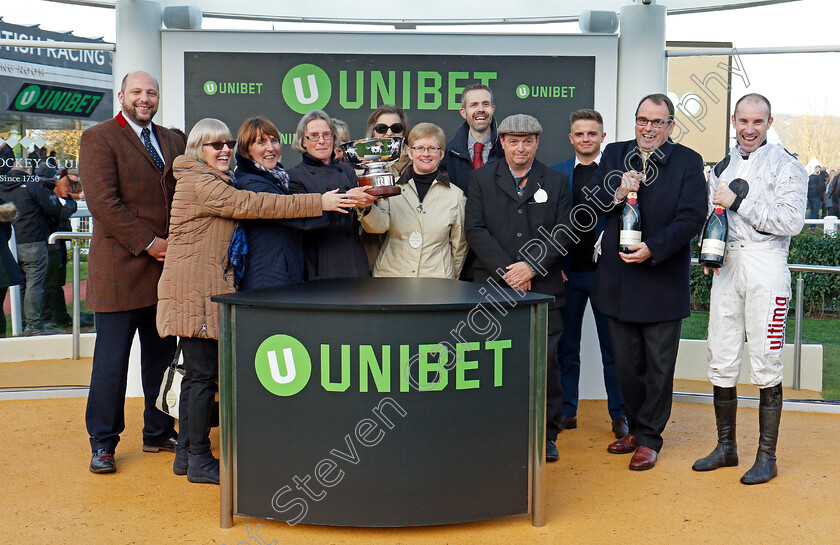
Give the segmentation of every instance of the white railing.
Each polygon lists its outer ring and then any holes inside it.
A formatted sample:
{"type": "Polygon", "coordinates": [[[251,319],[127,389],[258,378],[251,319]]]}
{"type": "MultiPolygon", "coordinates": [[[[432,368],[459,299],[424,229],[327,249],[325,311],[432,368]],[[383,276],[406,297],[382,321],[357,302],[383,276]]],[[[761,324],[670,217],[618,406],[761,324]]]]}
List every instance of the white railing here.
{"type": "MultiPolygon", "coordinates": [[[[70,219],[74,234],[80,234],[73,242],[74,260],[78,251],[87,255],[87,242],[90,238],[91,228],[91,221],[90,214],[85,200],[78,200],[77,205],[77,210],[70,219]],[[80,246],[84,242],[84,247],[80,246]]],[[[8,291],[11,304],[11,314],[12,336],[21,336],[23,331],[22,312],[22,302],[20,296],[20,286],[11,286],[8,291]]],[[[13,257],[17,260],[16,238],[13,227],[8,245],[13,257]]],[[[74,287],[80,278],[78,269],[74,266],[74,287]]],[[[75,288],[74,290],[74,309],[76,304],[75,288]]],[[[77,325],[74,321],[74,332],[77,325]]],[[[59,237],[67,239],[69,237],[59,237]]],[[[74,343],[78,342],[74,338],[74,343]]]]}
{"type": "Polygon", "coordinates": [[[838,227],[840,225],[840,221],[837,216],[832,215],[819,219],[805,219],[805,225],[817,225],[822,226],[825,234],[832,236],[836,235],[838,227]]]}

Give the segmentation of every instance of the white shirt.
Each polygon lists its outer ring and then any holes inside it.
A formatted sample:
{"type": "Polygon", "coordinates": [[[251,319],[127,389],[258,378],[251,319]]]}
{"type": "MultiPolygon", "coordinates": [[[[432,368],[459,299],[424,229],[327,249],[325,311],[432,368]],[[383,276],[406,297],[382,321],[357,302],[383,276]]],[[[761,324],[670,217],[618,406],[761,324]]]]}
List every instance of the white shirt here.
{"type": "Polygon", "coordinates": [[[584,164],[584,166],[589,165],[595,163],[593,164],[599,165],[602,159],[603,152],[599,152],[599,154],[596,159],[589,163],[585,164],[580,161],[576,154],[575,155],[575,161],[573,167],[573,169],[577,167],[580,164],[584,164]]]}
{"type": "Polygon", "coordinates": [[[137,135],[142,144],[143,140],[141,134],[142,129],[149,128],[150,136],[150,140],[152,145],[158,153],[163,163],[165,164],[164,153],[163,155],[162,150],[156,138],[154,131],[151,127],[151,123],[146,127],[142,127],[137,124],[127,116],[123,112],[123,117],[129,124],[137,135]]]}

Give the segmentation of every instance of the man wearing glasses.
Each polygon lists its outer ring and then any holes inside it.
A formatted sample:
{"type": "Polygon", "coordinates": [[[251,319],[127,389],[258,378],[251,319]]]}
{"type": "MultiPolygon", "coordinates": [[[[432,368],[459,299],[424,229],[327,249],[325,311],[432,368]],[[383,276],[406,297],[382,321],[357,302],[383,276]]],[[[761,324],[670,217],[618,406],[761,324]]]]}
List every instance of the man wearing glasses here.
{"type": "Polygon", "coordinates": [[[555,302],[549,304],[548,315],[546,410],[546,461],[553,462],[560,458],[555,442],[560,429],[558,424],[562,403],[561,372],[556,360],[559,341],[563,327],[559,309],[566,303],[560,259],[565,248],[571,248],[569,221],[571,202],[568,176],[535,159],[542,127],[535,117],[522,114],[506,117],[499,126],[504,159],[472,173],[466,208],[466,227],[467,241],[477,257],[474,270],[475,282],[491,282],[520,291],[533,291],[555,296],[555,302]],[[551,242],[544,241],[544,233],[551,233],[551,242]]]}
{"type": "Polygon", "coordinates": [[[702,229],[706,214],[706,188],[702,159],[699,154],[669,139],[674,125],[674,106],[665,94],[651,94],[641,100],[636,110],[635,140],[614,143],[605,148],[601,162],[585,192],[584,201],[607,215],[592,301],[608,319],[616,361],[616,370],[629,422],[629,434],[609,445],[609,452],[618,454],[633,453],[629,469],[642,470],[653,468],[663,443],[662,434],[671,412],[673,378],[682,319],[690,315],[689,276],[691,239],[702,229]],[[636,191],[641,219],[641,241],[630,245],[627,253],[619,253],[619,233],[625,197],[636,191]]]}
{"type": "Polygon", "coordinates": [[[115,472],[114,450],[125,427],[124,406],[130,349],[135,333],[140,333],[142,382],[145,398],[143,448],[145,452],[174,451],[176,444],[173,419],[154,407],[165,367],[171,363],[177,345],[174,338],[160,339],[156,326],[157,286],[166,252],[170,209],[176,182],[172,173],[172,161],[186,150],[184,138],[151,122],[159,105],[159,85],[152,76],[144,72],[131,72],[124,77],[118,97],[122,109],[115,118],[86,130],[81,137],[79,165],[86,201],[96,224],[90,246],[86,306],[95,312],[96,339],[86,417],[86,422],[93,454],[89,469],[96,474],[115,472]]]}

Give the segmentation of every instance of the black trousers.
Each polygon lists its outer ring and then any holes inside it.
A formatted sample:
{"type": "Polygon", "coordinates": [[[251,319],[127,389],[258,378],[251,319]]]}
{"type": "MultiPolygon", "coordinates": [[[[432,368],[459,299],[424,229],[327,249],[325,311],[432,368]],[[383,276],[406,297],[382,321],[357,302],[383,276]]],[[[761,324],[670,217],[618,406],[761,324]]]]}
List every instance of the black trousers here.
{"type": "Polygon", "coordinates": [[[63,287],[66,281],[67,267],[67,258],[65,245],[63,241],[53,245],[48,245],[48,259],[47,270],[44,285],[44,293],[42,303],[42,322],[47,323],[53,323],[60,326],[69,324],[72,320],[66,308],[66,301],[63,287]]]}
{"type": "Polygon", "coordinates": [[[560,365],[557,359],[558,348],[563,331],[563,324],[559,306],[553,303],[548,308],[547,357],[546,368],[547,373],[546,390],[546,440],[555,440],[560,430],[558,423],[563,403],[562,374],[560,365]]]}
{"type": "Polygon", "coordinates": [[[6,295],[8,288],[4,286],[0,288],[0,338],[6,337],[6,325],[7,327],[4,311],[1,309],[4,304],[6,295]]]}
{"type": "Polygon", "coordinates": [[[214,339],[192,338],[182,337],[180,341],[184,357],[185,375],[182,380],[179,411],[179,446],[188,449],[188,453],[198,455],[210,451],[210,441],[209,436],[211,417],[214,406],[218,375],[218,341],[214,339]]]}
{"type": "Polygon", "coordinates": [[[120,434],[125,428],[124,408],[130,350],[135,333],[139,333],[141,349],[141,375],[145,401],[143,437],[144,443],[161,442],[174,436],[174,420],[156,408],[155,404],[164,372],[174,357],[176,342],[174,337],[160,338],[156,326],[156,306],[151,306],[127,311],[95,314],[96,338],[89,394],[85,418],[92,450],[103,448],[113,451],[118,443],[120,434]]]}
{"type": "Polygon", "coordinates": [[[639,323],[625,322],[609,317],[609,324],[614,348],[617,375],[628,418],[630,433],[636,437],[636,446],[644,446],[659,452],[663,444],[662,435],[671,413],[674,375],[680,332],[681,320],[650,323],[639,323]]]}

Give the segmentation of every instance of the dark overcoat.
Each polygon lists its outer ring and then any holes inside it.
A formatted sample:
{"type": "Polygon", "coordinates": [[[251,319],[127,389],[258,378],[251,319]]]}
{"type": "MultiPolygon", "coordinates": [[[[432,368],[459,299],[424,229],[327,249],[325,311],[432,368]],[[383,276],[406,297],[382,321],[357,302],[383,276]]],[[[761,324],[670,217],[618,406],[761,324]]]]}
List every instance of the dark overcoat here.
{"type": "MultiPolygon", "coordinates": [[[[347,214],[336,212],[324,212],[325,221],[322,228],[307,231],[303,235],[303,241],[305,269],[304,274],[307,281],[322,279],[346,277],[367,277],[371,275],[368,259],[360,238],[361,227],[357,215],[353,209],[347,214]]],[[[346,163],[335,163],[326,165],[304,153],[302,162],[288,171],[290,178],[290,189],[293,194],[304,193],[322,193],[338,188],[341,194],[359,183],[352,167],[346,163]]]]}
{"type": "Polygon", "coordinates": [[[466,229],[468,242],[476,257],[474,282],[485,282],[490,278],[496,279],[503,286],[507,286],[498,271],[504,271],[506,266],[521,261],[527,262],[537,273],[531,282],[531,291],[555,296],[559,306],[565,302],[560,263],[561,256],[570,246],[568,221],[571,207],[571,200],[567,175],[538,161],[534,162],[522,195],[518,195],[512,175],[506,161],[501,159],[472,172],[466,208],[466,229]],[[546,194],[545,202],[537,202],[535,195],[541,188],[546,194]]]}
{"type": "Polygon", "coordinates": [[[601,211],[606,210],[607,220],[602,241],[602,249],[592,297],[595,306],[604,314],[626,322],[649,323],[675,320],[689,317],[690,311],[689,276],[691,239],[703,228],[707,209],[706,185],[701,155],[686,147],[669,141],[652,153],[647,162],[646,179],[638,193],[642,230],[642,241],[647,245],[653,257],[641,263],[625,263],[619,256],[619,235],[622,204],[612,206],[612,200],[623,173],[630,170],[642,171],[642,160],[635,140],[608,144],[589,186],[594,192],[588,202],[601,211]]]}

